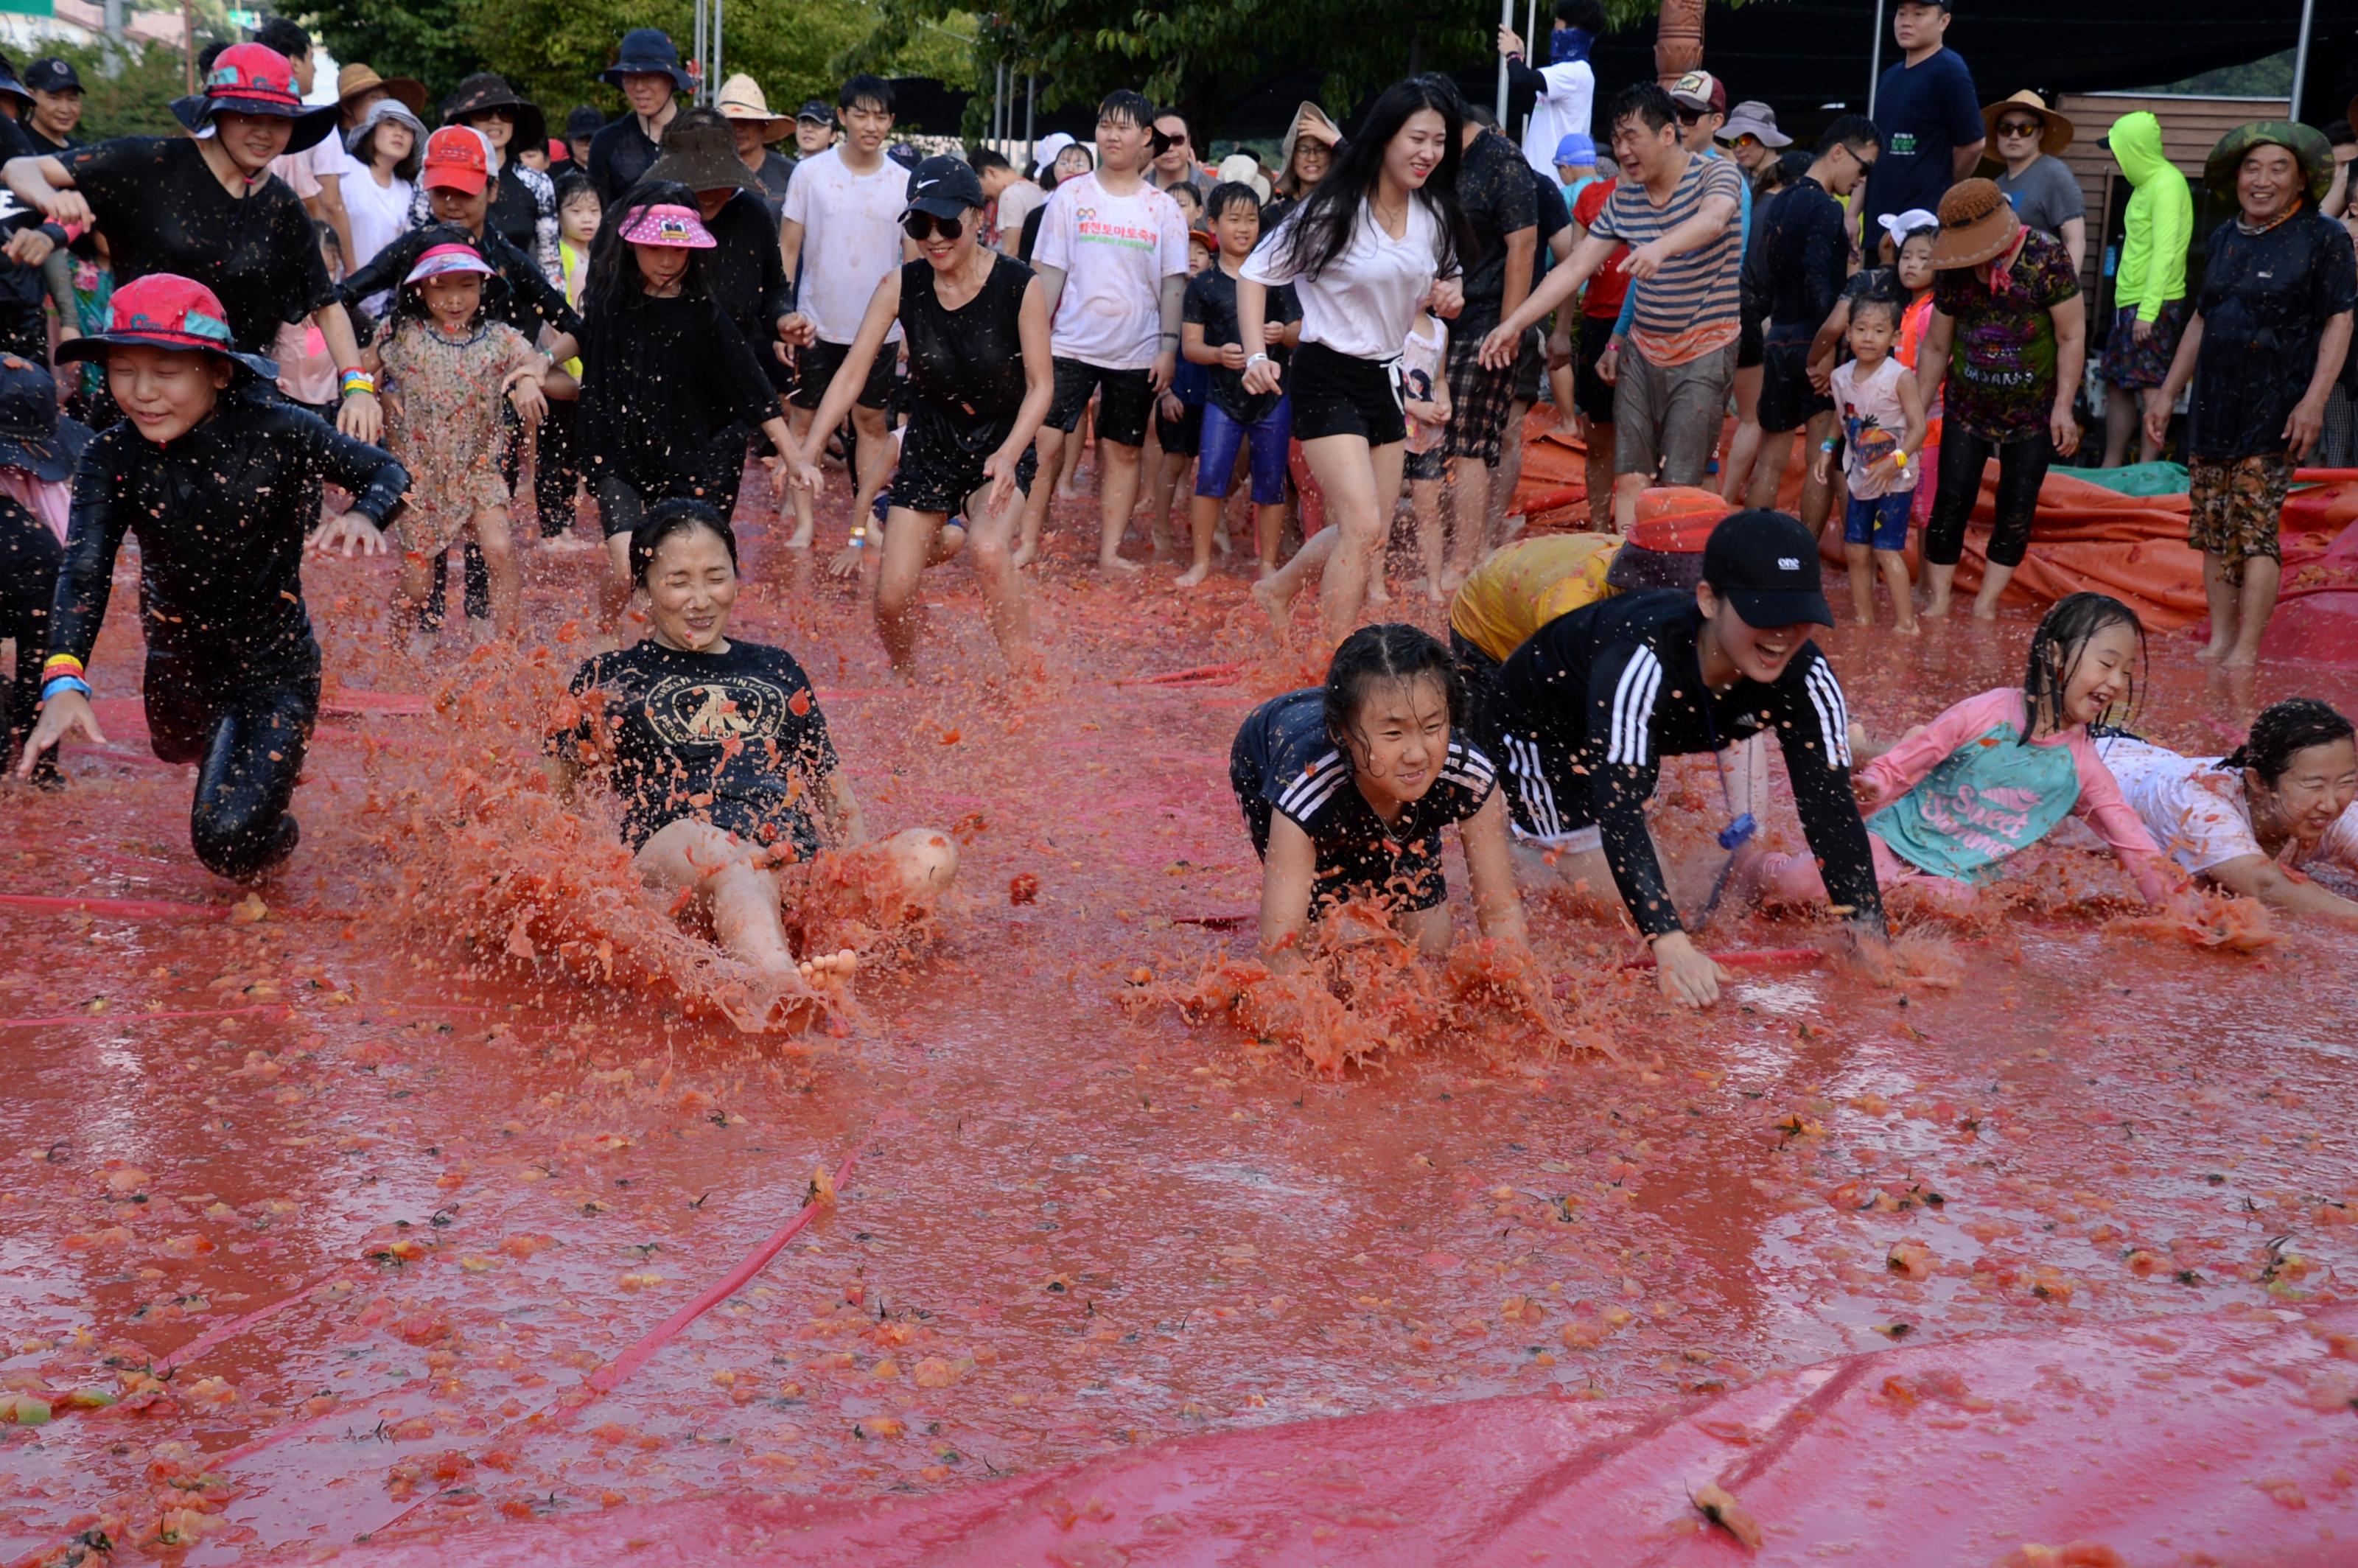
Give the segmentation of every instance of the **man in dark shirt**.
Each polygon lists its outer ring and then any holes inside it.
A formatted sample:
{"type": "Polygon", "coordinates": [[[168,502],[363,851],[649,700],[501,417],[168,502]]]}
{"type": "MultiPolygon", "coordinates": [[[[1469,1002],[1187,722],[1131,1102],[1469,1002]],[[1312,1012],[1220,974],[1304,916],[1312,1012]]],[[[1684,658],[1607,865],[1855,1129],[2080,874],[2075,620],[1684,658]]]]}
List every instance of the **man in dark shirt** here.
{"type": "Polygon", "coordinates": [[[24,81],[32,99],[31,114],[19,125],[38,153],[56,154],[82,144],[73,134],[83,112],[83,88],[72,65],[62,59],[48,58],[36,60],[27,69],[24,81]]]}
{"type": "Polygon", "coordinates": [[[681,67],[676,48],[661,29],[638,27],[624,35],[616,65],[600,73],[600,80],[620,88],[632,111],[599,131],[590,140],[588,174],[602,202],[611,206],[656,162],[664,132],[678,111],[676,94],[693,91],[694,82],[681,67]]]}
{"type": "MultiPolygon", "coordinates": [[[[1757,405],[1762,439],[1747,501],[1754,507],[1773,506],[1789,461],[1795,429],[1807,428],[1807,454],[1832,437],[1836,418],[1833,400],[1810,380],[1809,362],[1812,341],[1834,308],[1846,277],[1849,248],[1841,202],[1876,166],[1879,151],[1876,127],[1862,115],[1843,115],[1823,135],[1806,175],[1778,195],[1762,216],[1760,268],[1767,288],[1762,383],[1757,405]]],[[[1817,478],[1814,458],[1806,463],[1800,516],[1813,533],[1823,529],[1830,509],[1831,485],[1817,478]]]]}
{"type": "Polygon", "coordinates": [[[1866,198],[1865,233],[1875,235],[1880,217],[1917,209],[1936,210],[1947,188],[1973,173],[1984,150],[1985,131],[1971,71],[1961,57],[1944,47],[1943,38],[1950,21],[1950,0],[1902,0],[1893,12],[1893,34],[1903,58],[1885,71],[1877,87],[1872,111],[1884,151],[1866,198]]]}
{"type": "MultiPolygon", "coordinates": [[[[1517,836],[1552,851],[1552,872],[1566,887],[1602,886],[1607,874],[1654,952],[1663,995],[1694,1005],[1712,1003],[1726,976],[1686,935],[1644,817],[1664,756],[1715,752],[1773,732],[1784,754],[1801,825],[1833,899],[1858,934],[1880,940],[1884,917],[1867,835],[1851,792],[1849,720],[1840,687],[1808,631],[1831,624],[1814,538],[1789,514],[1747,510],[1723,520],[1705,546],[1702,583],[1691,596],[1675,589],[1625,593],[1552,620],[1507,660],[1493,683],[1491,716],[1498,733],[1482,743],[1505,767],[1517,836]]],[[[1750,810],[1739,810],[1722,773],[1726,822],[1719,839],[1734,857],[1758,829],[1750,810]]]]}
{"type": "Polygon", "coordinates": [[[1475,107],[1466,119],[1457,189],[1475,244],[1463,255],[1465,306],[1452,325],[1445,373],[1453,406],[1444,451],[1454,462],[1454,535],[1443,587],[1452,589],[1480,555],[1492,486],[1501,461],[1518,369],[1514,362],[1492,371],[1480,362],[1483,338],[1530,296],[1538,242],[1531,172],[1517,148],[1488,124],[1488,113],[1475,107]]]}

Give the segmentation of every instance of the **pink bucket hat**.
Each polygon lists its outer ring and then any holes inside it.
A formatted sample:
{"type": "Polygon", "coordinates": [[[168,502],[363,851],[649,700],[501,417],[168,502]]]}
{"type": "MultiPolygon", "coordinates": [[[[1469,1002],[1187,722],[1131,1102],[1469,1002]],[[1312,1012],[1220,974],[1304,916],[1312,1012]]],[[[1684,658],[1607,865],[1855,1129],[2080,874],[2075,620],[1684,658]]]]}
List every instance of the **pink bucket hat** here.
{"type": "Polygon", "coordinates": [[[693,209],[675,204],[658,204],[638,210],[620,231],[620,237],[626,242],[663,247],[699,250],[717,247],[717,243],[693,209]]]}
{"type": "Polygon", "coordinates": [[[455,274],[490,275],[494,271],[472,247],[455,243],[434,245],[424,252],[404,279],[405,286],[416,284],[432,277],[455,274]]]}

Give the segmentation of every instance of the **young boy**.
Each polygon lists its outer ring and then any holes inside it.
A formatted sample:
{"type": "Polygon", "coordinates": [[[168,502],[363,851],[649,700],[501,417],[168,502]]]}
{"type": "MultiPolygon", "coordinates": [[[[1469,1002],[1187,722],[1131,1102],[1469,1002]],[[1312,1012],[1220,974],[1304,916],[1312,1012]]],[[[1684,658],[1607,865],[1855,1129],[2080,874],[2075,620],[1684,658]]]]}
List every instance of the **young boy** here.
{"type": "MultiPolygon", "coordinates": [[[[1208,381],[1204,366],[1183,356],[1170,386],[1158,398],[1152,446],[1158,456],[1149,474],[1149,511],[1151,541],[1157,558],[1174,549],[1169,524],[1172,503],[1183,476],[1200,450],[1208,381]]],[[[1216,243],[1211,235],[1198,229],[1190,232],[1188,271],[1191,280],[1211,267],[1216,243]]],[[[1174,189],[1187,191],[1192,200],[1194,187],[1182,185],[1174,189]]]]}
{"type": "Polygon", "coordinates": [[[300,837],[289,806],[319,699],[320,657],[301,593],[303,550],[384,553],[383,524],[410,486],[407,472],[384,450],[343,436],[316,415],[247,389],[276,375],[270,361],[235,351],[221,300],[200,283],[159,272],[124,285],[114,293],[106,329],[59,346],[60,360],[101,359],[124,420],[97,438],[75,483],[72,518],[55,595],[39,721],[16,766],[22,777],[70,730],[103,743],[83,671],[107,609],[115,558],[126,532],[139,535],[142,620],[148,643],[143,689],[153,752],[165,762],[199,763],[190,834],[197,858],[218,876],[248,881],[285,858],[300,837]],[[320,522],[323,481],[352,495],[351,510],[320,522]]]}
{"type": "MultiPolygon", "coordinates": [[[[1214,535],[1233,481],[1238,453],[1249,449],[1252,498],[1257,513],[1257,543],[1263,576],[1274,573],[1283,516],[1292,411],[1286,394],[1252,395],[1242,389],[1242,372],[1252,351],[1239,339],[1236,303],[1236,277],[1260,240],[1261,206],[1257,191],[1239,181],[1216,186],[1205,203],[1218,259],[1192,277],[1182,305],[1182,352],[1186,363],[1210,372],[1196,480],[1191,513],[1195,561],[1178,583],[1193,588],[1208,577],[1214,535]]],[[[1269,290],[1262,349],[1282,366],[1289,350],[1299,341],[1301,308],[1291,285],[1269,290]]]]}
{"type": "Polygon", "coordinates": [[[1833,372],[1829,387],[1842,422],[1842,438],[1825,440],[1815,466],[1818,482],[1826,482],[1836,445],[1844,445],[1844,472],[1849,497],[1844,524],[1845,554],[1855,620],[1862,626],[1873,625],[1874,578],[1879,569],[1894,599],[1896,629],[1905,636],[1920,634],[1904,553],[1918,479],[1914,462],[1926,439],[1927,423],[1918,381],[1892,352],[1898,331],[1900,306],[1887,297],[1867,297],[1852,302],[1846,339],[1854,357],[1833,372]]]}
{"type": "Polygon", "coordinates": [[[1453,410],[1445,373],[1448,329],[1440,319],[1425,310],[1405,341],[1401,362],[1404,412],[1409,422],[1404,470],[1429,600],[1437,605],[1448,597],[1444,586],[1445,532],[1440,499],[1448,464],[1442,440],[1453,410]]]}

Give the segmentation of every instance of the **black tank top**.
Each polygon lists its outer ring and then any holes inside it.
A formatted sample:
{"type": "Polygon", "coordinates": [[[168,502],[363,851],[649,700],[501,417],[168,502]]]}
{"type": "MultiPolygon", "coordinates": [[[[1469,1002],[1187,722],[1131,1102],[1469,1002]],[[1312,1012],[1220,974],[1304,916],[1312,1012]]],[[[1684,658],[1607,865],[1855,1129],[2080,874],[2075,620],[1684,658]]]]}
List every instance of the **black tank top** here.
{"type": "Polygon", "coordinates": [[[899,315],[908,351],[910,389],[916,399],[960,428],[1011,420],[1020,409],[1027,390],[1018,320],[1024,293],[1033,275],[1029,266],[998,254],[987,278],[974,297],[956,311],[946,308],[936,295],[935,268],[922,257],[903,267],[899,315]]]}

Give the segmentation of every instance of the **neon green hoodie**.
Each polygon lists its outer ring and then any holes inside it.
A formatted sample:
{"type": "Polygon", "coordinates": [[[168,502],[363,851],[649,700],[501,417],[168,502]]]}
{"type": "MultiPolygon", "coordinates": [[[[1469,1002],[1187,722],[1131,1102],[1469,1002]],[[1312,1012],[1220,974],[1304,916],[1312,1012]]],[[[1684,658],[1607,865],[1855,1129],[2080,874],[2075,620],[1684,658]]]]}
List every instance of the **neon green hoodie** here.
{"type": "Polygon", "coordinates": [[[2185,297],[2185,265],[2191,236],[2192,204],[2187,178],[2164,157],[2160,125],[2153,114],[2141,111],[2124,114],[2112,124],[2108,139],[2110,150],[2135,189],[2125,211],[2125,227],[2116,281],[2115,300],[2119,306],[2136,306],[2140,321],[2156,321],[2165,303],[2185,297]]]}

